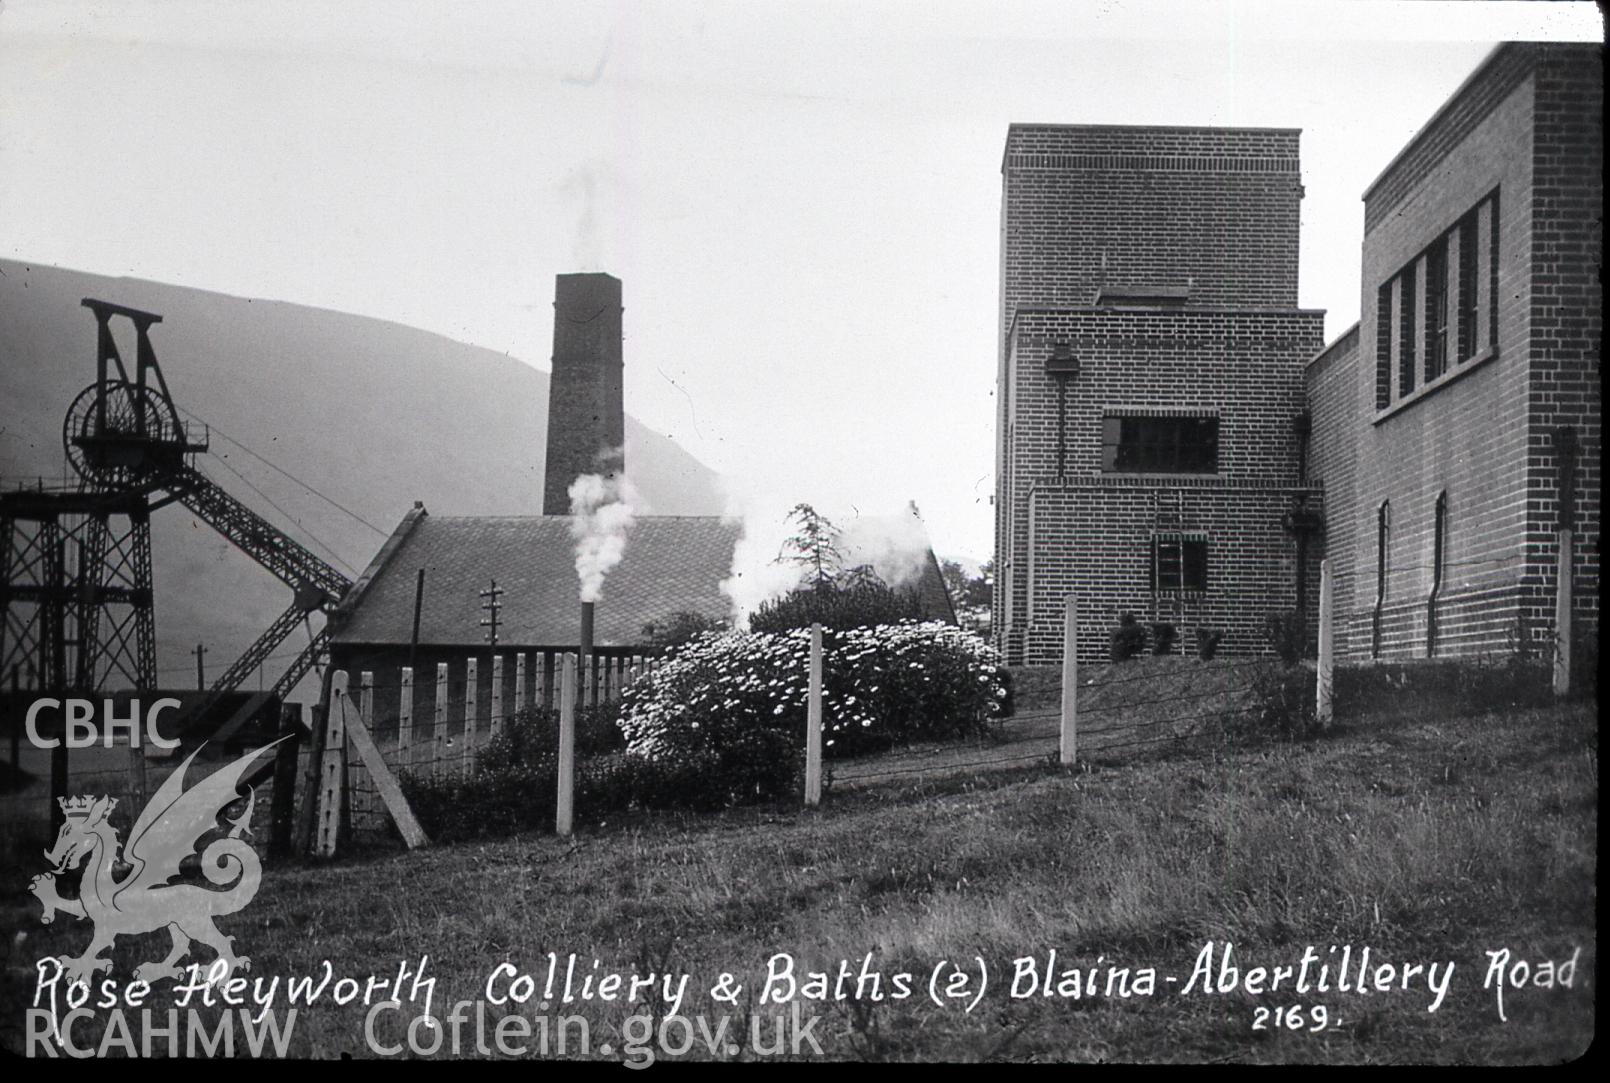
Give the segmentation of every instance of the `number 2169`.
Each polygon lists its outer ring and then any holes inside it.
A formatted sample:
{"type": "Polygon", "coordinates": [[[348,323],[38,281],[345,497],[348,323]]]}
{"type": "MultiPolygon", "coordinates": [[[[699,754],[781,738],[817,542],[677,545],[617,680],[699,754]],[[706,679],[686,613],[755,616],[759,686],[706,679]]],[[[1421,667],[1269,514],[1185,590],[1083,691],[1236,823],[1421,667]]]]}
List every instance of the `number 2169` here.
{"type": "Polygon", "coordinates": [[[1287,1007],[1257,1007],[1254,1012],[1253,1030],[1277,1029],[1316,1032],[1326,1029],[1330,1024],[1328,1009],[1323,1004],[1305,1008],[1299,1004],[1287,1007]]]}

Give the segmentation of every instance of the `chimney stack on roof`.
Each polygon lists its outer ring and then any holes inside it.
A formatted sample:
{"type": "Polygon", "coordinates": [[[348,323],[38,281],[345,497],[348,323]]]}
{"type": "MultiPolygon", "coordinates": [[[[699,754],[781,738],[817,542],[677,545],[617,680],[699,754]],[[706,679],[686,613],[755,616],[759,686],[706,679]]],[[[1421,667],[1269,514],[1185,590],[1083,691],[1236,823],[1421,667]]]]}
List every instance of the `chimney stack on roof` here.
{"type": "Polygon", "coordinates": [[[624,439],[622,305],[621,281],[603,272],[556,275],[552,375],[550,384],[543,510],[544,515],[570,515],[569,487],[579,475],[618,476],[624,469],[624,439]]]}

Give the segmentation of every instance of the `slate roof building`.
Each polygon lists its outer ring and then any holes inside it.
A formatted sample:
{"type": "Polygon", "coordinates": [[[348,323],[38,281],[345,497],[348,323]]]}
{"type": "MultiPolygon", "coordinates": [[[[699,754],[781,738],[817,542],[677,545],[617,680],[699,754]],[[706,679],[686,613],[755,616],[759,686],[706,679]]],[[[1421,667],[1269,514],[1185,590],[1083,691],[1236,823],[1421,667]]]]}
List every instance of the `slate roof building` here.
{"type": "MultiPolygon", "coordinates": [[[[494,579],[501,590],[498,639],[509,650],[575,650],[578,636],[578,589],[570,516],[433,517],[421,506],[412,510],[358,581],[332,642],[344,652],[407,647],[411,641],[418,569],[425,572],[418,642],[431,648],[486,650],[487,631],[481,593],[494,579]]],[[[640,652],[645,641],[644,625],[683,610],[716,620],[727,618],[732,604],[718,587],[729,571],[740,527],[712,516],[643,516],[634,521],[621,562],[608,575],[603,596],[595,605],[594,645],[603,652],[640,652]]]]}
{"type": "MultiPolygon", "coordinates": [[[[336,669],[376,674],[379,716],[395,710],[397,674],[412,661],[418,697],[425,696],[442,663],[446,663],[451,703],[464,702],[468,660],[477,660],[477,705],[486,714],[492,698],[492,656],[504,656],[502,700],[512,708],[524,654],[522,700],[537,702],[554,686],[557,655],[579,650],[580,605],[570,516],[433,517],[420,505],[405,516],[334,615],[330,657],[336,669]],[[499,589],[497,648],[490,646],[483,593],[494,581],[499,589]],[[413,644],[416,594],[419,600],[417,646],[413,644]]],[[[645,653],[646,625],[684,611],[720,621],[730,615],[731,602],[718,588],[730,569],[740,527],[712,516],[643,516],[634,521],[621,562],[608,574],[603,595],[594,607],[594,656],[605,666],[645,653]]]]}

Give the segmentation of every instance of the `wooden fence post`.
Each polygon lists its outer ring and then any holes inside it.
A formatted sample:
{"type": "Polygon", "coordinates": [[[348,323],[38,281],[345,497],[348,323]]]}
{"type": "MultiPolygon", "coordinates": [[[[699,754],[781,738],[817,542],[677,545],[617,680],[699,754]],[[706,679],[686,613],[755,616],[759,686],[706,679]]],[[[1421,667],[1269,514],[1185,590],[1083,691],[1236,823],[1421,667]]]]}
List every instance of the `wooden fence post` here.
{"type": "Polygon", "coordinates": [[[1065,598],[1065,621],[1059,751],[1059,763],[1064,766],[1072,766],[1075,761],[1078,676],[1077,661],[1077,605],[1075,596],[1070,595],[1065,598]]]}
{"type": "Polygon", "coordinates": [[[325,713],[325,738],[321,769],[317,840],[315,850],[317,857],[334,857],[342,824],[345,793],[345,733],[342,708],[347,697],[349,674],[344,670],[334,673],[329,707],[325,713]]]}
{"type": "Polygon", "coordinates": [[[807,807],[816,807],[820,805],[822,780],[822,626],[817,622],[811,628],[809,652],[805,790],[805,803],[807,807]]]}
{"type": "Polygon", "coordinates": [[[1316,672],[1316,722],[1321,729],[1328,728],[1333,721],[1334,655],[1333,624],[1333,582],[1328,557],[1320,562],[1320,575],[1318,653],[1316,672]]]}
{"type": "MultiPolygon", "coordinates": [[[[372,671],[362,671],[360,678],[360,695],[358,710],[364,719],[371,724],[374,717],[374,680],[372,671]]],[[[373,777],[369,785],[354,789],[355,803],[355,816],[361,813],[366,823],[373,812],[374,804],[373,777]]],[[[369,774],[360,761],[359,769],[369,774]]],[[[353,765],[349,761],[349,774],[353,765]]]]}
{"type": "Polygon", "coordinates": [[[525,652],[520,652],[516,654],[515,671],[514,711],[517,715],[524,710],[526,704],[527,656],[525,652]]]}
{"type": "Polygon", "coordinates": [[[371,718],[361,706],[353,715],[343,717],[343,725],[363,768],[369,776],[373,789],[392,818],[409,849],[428,844],[428,839],[413,814],[400,786],[375,745],[371,733],[371,718]]]}
{"type": "Polygon", "coordinates": [[[434,751],[431,767],[431,777],[438,777],[446,772],[445,766],[447,743],[448,685],[448,663],[438,663],[433,737],[434,751]]]}
{"type": "Polygon", "coordinates": [[[492,657],[492,680],[490,696],[490,711],[489,736],[495,738],[501,733],[503,726],[503,699],[504,665],[502,654],[492,657]]]}
{"type": "Polygon", "coordinates": [[[461,761],[463,770],[466,775],[473,772],[475,763],[475,744],[478,708],[478,659],[471,658],[466,661],[466,676],[461,761]]]}
{"type": "Polygon", "coordinates": [[[308,752],[303,770],[303,800],[297,811],[295,841],[300,852],[309,854],[315,851],[317,842],[319,797],[325,741],[328,735],[326,726],[334,674],[333,664],[326,664],[321,672],[319,701],[311,710],[308,752]]]}
{"type": "Polygon", "coordinates": [[[540,702],[543,710],[551,710],[553,705],[554,684],[555,676],[555,656],[553,651],[543,651],[542,656],[542,663],[540,679],[540,702]]]}
{"type": "Polygon", "coordinates": [[[398,766],[405,771],[411,770],[412,760],[414,689],[413,683],[414,677],[412,667],[403,667],[401,671],[397,749],[398,766]]]}
{"type": "Polygon", "coordinates": [[[576,656],[566,653],[563,658],[560,697],[560,715],[557,784],[556,834],[563,838],[571,835],[573,824],[575,721],[577,664],[576,656]]]}

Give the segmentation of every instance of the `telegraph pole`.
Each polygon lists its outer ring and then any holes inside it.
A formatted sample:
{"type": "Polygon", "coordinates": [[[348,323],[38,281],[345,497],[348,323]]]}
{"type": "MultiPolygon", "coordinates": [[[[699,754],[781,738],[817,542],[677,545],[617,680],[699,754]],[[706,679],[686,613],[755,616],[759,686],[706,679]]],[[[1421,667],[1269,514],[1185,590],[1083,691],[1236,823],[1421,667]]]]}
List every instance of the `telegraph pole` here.
{"type": "Polygon", "coordinates": [[[489,617],[481,619],[480,625],[488,629],[488,639],[489,645],[495,648],[498,644],[499,613],[501,606],[500,598],[503,590],[497,586],[495,579],[491,579],[489,589],[480,592],[480,597],[484,600],[481,608],[489,613],[489,617]]]}
{"type": "Polygon", "coordinates": [[[192,652],[196,658],[196,671],[197,689],[202,691],[206,689],[204,676],[203,655],[208,651],[202,643],[198,643],[192,652]]]}

